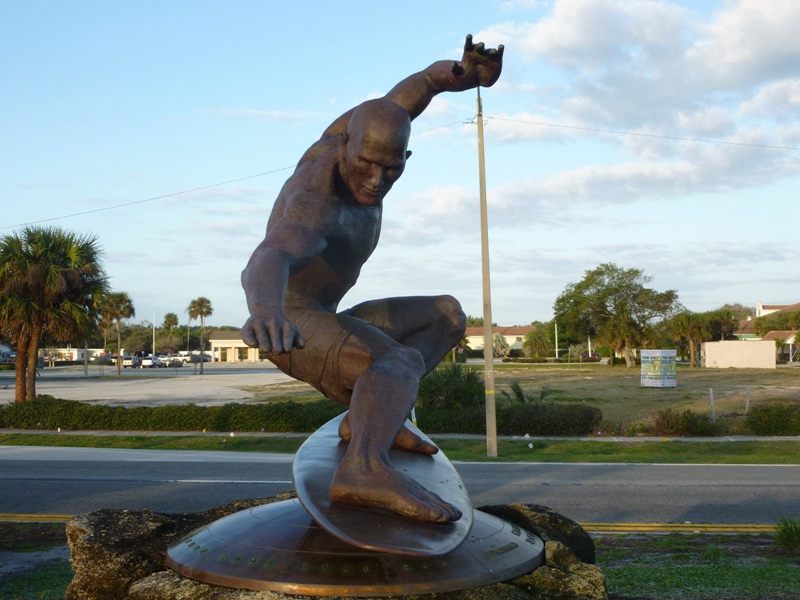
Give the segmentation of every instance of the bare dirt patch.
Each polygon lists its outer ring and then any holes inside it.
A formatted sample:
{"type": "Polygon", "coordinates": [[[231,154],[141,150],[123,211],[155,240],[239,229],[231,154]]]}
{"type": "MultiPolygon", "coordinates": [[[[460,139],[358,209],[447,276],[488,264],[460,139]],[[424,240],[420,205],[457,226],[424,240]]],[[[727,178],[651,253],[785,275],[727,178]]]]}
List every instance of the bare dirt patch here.
{"type": "Polygon", "coordinates": [[[38,569],[42,567],[67,564],[70,554],[67,543],[64,523],[30,523],[0,522],[0,579],[9,577],[38,569]]]}

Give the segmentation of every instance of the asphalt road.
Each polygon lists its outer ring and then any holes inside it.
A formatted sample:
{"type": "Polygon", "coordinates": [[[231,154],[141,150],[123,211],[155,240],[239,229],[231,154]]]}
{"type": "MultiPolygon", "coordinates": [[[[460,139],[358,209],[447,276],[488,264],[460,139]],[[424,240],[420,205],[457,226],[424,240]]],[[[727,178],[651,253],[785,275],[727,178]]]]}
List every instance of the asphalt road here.
{"type": "MultiPolygon", "coordinates": [[[[773,524],[782,516],[797,516],[800,511],[800,466],[718,465],[566,464],[508,463],[456,463],[476,506],[517,502],[544,504],[578,521],[664,523],[738,523],[773,524]]],[[[237,499],[266,497],[291,487],[291,456],[278,454],[25,447],[0,447],[0,513],[76,514],[102,508],[148,508],[162,512],[199,511],[237,499]]]]}

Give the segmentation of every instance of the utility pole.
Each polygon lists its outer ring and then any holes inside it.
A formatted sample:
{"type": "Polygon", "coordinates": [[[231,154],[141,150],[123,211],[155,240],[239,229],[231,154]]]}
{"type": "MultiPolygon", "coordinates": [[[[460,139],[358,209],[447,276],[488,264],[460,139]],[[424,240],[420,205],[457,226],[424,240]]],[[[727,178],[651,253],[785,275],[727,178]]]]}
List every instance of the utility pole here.
{"type": "Polygon", "coordinates": [[[152,356],[156,356],[156,345],[155,338],[156,340],[155,327],[155,309],[153,309],[152,333],[152,356]]]}
{"type": "Polygon", "coordinates": [[[488,238],[488,215],[486,193],[483,120],[482,105],[480,94],[480,87],[477,87],[477,113],[479,168],[481,234],[483,301],[484,337],[485,389],[487,444],[487,457],[497,457],[497,442],[493,355],[490,272],[488,238]]]}
{"type": "Polygon", "coordinates": [[[555,358],[558,359],[559,357],[558,336],[558,331],[557,322],[554,321],[555,329],[555,358]]]}

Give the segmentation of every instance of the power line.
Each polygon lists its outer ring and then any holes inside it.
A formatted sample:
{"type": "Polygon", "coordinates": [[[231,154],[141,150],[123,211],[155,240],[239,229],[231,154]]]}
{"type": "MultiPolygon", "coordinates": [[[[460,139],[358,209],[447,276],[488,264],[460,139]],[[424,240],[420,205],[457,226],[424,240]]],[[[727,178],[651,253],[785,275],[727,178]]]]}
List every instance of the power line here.
{"type": "Polygon", "coordinates": [[[425,130],[411,134],[411,138],[412,137],[440,129],[450,127],[454,125],[463,124],[467,124],[474,123],[474,118],[467,120],[461,120],[435,127],[425,130]]]}
{"type": "MultiPolygon", "coordinates": [[[[486,121],[496,120],[541,126],[613,134],[705,143],[787,150],[800,150],[796,147],[746,143],[653,134],[620,130],[603,129],[515,119],[500,117],[487,117],[486,121]]],[[[0,231],[24,226],[31,225],[127,207],[213,188],[243,181],[295,168],[293,165],[264,172],[181,191],[148,198],[65,215],[21,223],[14,225],[0,227],[0,231]]],[[[469,119],[456,121],[411,134],[412,137],[440,129],[462,124],[474,124],[476,116],[469,119]]]]}
{"type": "MultiPolygon", "coordinates": [[[[113,205],[81,212],[27,222],[9,226],[0,227],[0,231],[29,225],[33,225],[63,219],[132,206],[162,199],[174,197],[190,193],[213,188],[267,175],[294,168],[295,165],[276,169],[269,171],[190,189],[135,201],[113,205]]],[[[469,121],[458,121],[435,127],[412,134],[412,136],[419,135],[440,129],[450,127],[454,125],[467,123],[469,121]]]]}
{"type": "Polygon", "coordinates": [[[622,135],[647,137],[674,140],[728,145],[790,150],[800,150],[800,148],[795,147],[725,141],[683,137],[617,130],[604,129],[540,122],[497,117],[488,117],[488,120],[495,120],[512,122],[559,128],[615,134],[622,135]]]}
{"type": "Polygon", "coordinates": [[[295,168],[294,165],[251,175],[181,191],[135,201],[108,206],[76,213],[21,223],[16,225],[0,227],[0,230],[10,229],[23,226],[31,225],[79,216],[121,208],[132,206],[162,199],[174,197],[190,193],[230,184],[286,170],[295,168]]]}

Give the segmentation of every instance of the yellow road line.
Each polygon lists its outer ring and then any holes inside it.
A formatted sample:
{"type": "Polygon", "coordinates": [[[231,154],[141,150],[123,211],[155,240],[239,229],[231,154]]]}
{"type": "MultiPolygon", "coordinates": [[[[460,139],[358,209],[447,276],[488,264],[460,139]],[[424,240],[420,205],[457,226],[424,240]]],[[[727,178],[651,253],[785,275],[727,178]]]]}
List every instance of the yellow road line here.
{"type": "Polygon", "coordinates": [[[66,522],[70,520],[71,515],[50,514],[26,514],[0,513],[0,522],[4,521],[7,522],[66,522]]]}
{"type": "MultiPolygon", "coordinates": [[[[657,533],[661,532],[708,533],[772,533],[776,530],[774,525],[749,524],[729,524],[661,523],[618,523],[584,522],[579,524],[586,530],[592,532],[630,532],[657,533]]],[[[72,515],[54,514],[32,514],[0,513],[0,522],[67,522],[72,515]]]]}
{"type": "Polygon", "coordinates": [[[659,532],[712,533],[772,533],[776,530],[774,525],[746,524],[707,524],[685,523],[681,524],[665,523],[610,523],[587,522],[579,524],[585,529],[592,532],[642,532],[655,533],[659,532]]]}

